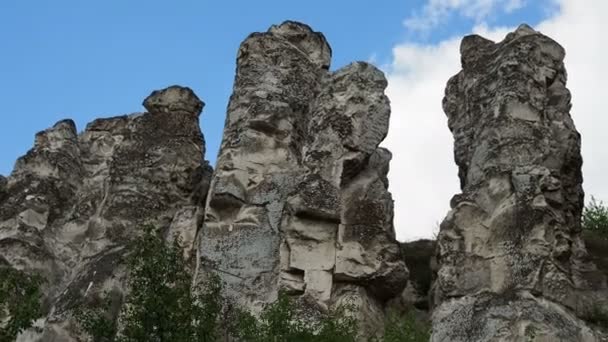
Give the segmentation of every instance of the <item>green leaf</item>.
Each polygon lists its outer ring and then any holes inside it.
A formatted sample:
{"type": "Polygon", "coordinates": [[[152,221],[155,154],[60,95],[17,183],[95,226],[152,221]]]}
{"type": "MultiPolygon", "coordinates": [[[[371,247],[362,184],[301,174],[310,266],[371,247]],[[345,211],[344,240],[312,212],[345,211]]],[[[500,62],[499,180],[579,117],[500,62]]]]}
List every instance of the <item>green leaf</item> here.
{"type": "Polygon", "coordinates": [[[31,327],[36,319],[43,316],[41,304],[42,294],[39,288],[43,281],[42,277],[38,275],[30,275],[22,271],[6,266],[0,266],[0,323],[0,342],[14,341],[17,335],[31,327]]]}
{"type": "Polygon", "coordinates": [[[608,237],[608,207],[606,207],[602,201],[598,201],[592,196],[589,204],[583,209],[582,220],[582,225],[583,229],[599,233],[604,237],[608,237]]]}

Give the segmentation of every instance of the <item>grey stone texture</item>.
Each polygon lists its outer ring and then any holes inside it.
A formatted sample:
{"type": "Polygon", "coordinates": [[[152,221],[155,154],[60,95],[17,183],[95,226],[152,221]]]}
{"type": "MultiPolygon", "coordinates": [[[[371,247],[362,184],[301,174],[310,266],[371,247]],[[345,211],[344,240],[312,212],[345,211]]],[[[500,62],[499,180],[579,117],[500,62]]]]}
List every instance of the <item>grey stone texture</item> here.
{"type": "Polygon", "coordinates": [[[198,119],[205,104],[188,88],[174,86],[154,92],[143,102],[147,112],[95,120],[80,134],[70,119],[37,134],[33,148],[16,162],[12,175],[0,178],[0,265],[43,274],[46,316],[37,323],[42,332],[28,331],[18,341],[70,342],[83,340],[71,314],[76,306],[109,292],[117,316],[127,289],[124,261],[129,242],[147,223],[161,228],[167,238],[179,236],[198,283],[213,271],[221,277],[227,298],[257,313],[282,290],[297,298],[311,317],[345,303],[351,305],[367,337],[380,332],[388,308],[432,315],[432,341],[601,341],[607,337],[596,324],[598,315],[608,315],[606,243],[587,235],[588,255],[580,225],[583,197],[579,135],[570,116],[570,93],[566,87],[565,52],[559,44],[524,24],[498,44],[477,35],[464,37],[461,46],[462,70],[448,81],[443,104],[452,134],[462,193],[455,195],[436,241],[397,243],[393,223],[393,203],[387,177],[392,154],[380,145],[389,130],[390,104],[384,93],[387,82],[382,72],[368,63],[356,62],[330,72],[331,49],[324,36],[301,23],[288,21],[247,37],[238,50],[236,75],[215,172],[204,159],[205,145],[198,119]]]}
{"type": "Polygon", "coordinates": [[[205,146],[198,119],[204,105],[189,88],[173,86],[153,93],[143,102],[148,112],[92,121],[79,135],[73,121],[65,120],[36,135],[34,147],[17,161],[11,176],[0,179],[0,256],[12,267],[42,274],[47,279],[44,285],[46,317],[37,324],[44,328],[41,334],[29,332],[20,337],[20,341],[76,341],[80,335],[72,317],[73,308],[82,302],[98,300],[105,291],[111,293],[119,307],[125,288],[125,273],[124,260],[126,243],[140,232],[143,225],[150,224],[164,229],[168,235],[179,234],[185,245],[184,254],[194,262],[196,232],[202,224],[203,205],[212,171],[204,159],[205,146]]]}
{"type": "Polygon", "coordinates": [[[596,308],[607,310],[606,278],[590,261],[581,237],[580,219],[583,202],[580,144],[580,137],[570,116],[571,96],[566,86],[565,51],[559,44],[526,25],[522,25],[498,44],[476,35],[464,37],[461,44],[462,70],[448,81],[443,104],[449,127],[454,136],[454,155],[458,166],[462,192],[452,198],[450,211],[440,227],[437,252],[439,267],[432,294],[435,307],[433,315],[433,341],[524,341],[534,335],[537,341],[597,341],[600,337],[581,319],[589,316],[596,308]]]}
{"type": "Polygon", "coordinates": [[[321,311],[351,300],[358,309],[356,313],[372,330],[381,327],[383,303],[388,299],[399,295],[407,283],[408,273],[392,226],[393,202],[388,187],[387,174],[392,153],[378,146],[387,134],[390,112],[389,100],[384,93],[387,82],[382,72],[368,63],[356,62],[335,71],[329,71],[331,50],[324,36],[304,24],[287,21],[264,32],[251,34],[240,46],[237,61],[237,72],[229,105],[223,139],[205,210],[205,222],[198,241],[199,262],[198,269],[202,278],[207,271],[217,271],[226,283],[227,294],[243,305],[257,311],[276,298],[280,290],[311,299],[321,311]]]}

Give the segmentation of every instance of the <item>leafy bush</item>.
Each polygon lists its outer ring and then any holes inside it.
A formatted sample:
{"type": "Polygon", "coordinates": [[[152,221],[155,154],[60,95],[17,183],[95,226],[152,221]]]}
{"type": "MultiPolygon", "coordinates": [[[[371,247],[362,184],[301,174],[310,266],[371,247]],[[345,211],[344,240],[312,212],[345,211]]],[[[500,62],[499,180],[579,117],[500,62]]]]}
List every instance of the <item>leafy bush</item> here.
{"type": "Polygon", "coordinates": [[[355,319],[346,313],[347,307],[341,307],[322,316],[317,320],[307,320],[301,316],[301,310],[288,295],[281,293],[276,301],[268,305],[262,312],[258,320],[247,312],[241,311],[237,313],[237,323],[233,333],[239,340],[249,342],[285,342],[289,341],[306,342],[312,341],[327,342],[355,342],[357,335],[357,325],[355,319]]]}
{"type": "Polygon", "coordinates": [[[0,342],[14,341],[17,335],[32,326],[34,321],[42,316],[42,309],[41,304],[42,294],[40,289],[43,279],[37,275],[29,275],[22,271],[17,270],[7,266],[0,266],[0,342]]]}
{"type": "Polygon", "coordinates": [[[116,318],[111,316],[110,306],[111,308],[111,301],[107,294],[101,305],[98,306],[88,307],[83,306],[76,309],[75,315],[82,328],[87,334],[91,336],[94,342],[110,342],[114,341],[117,331],[116,318]]]}
{"type": "Polygon", "coordinates": [[[602,201],[598,201],[593,197],[591,197],[591,202],[583,209],[582,220],[582,225],[583,229],[599,233],[603,236],[608,237],[608,207],[605,206],[602,201]]]}
{"type": "MultiPolygon", "coordinates": [[[[111,314],[111,295],[107,295],[102,304],[91,307],[83,306],[76,311],[75,315],[82,329],[96,342],[212,342],[222,340],[222,334],[226,333],[244,342],[356,342],[358,335],[357,322],[348,312],[351,308],[347,305],[324,314],[317,314],[314,319],[307,318],[306,310],[289,296],[281,293],[276,301],[267,305],[257,318],[241,308],[228,309],[221,295],[222,287],[219,278],[213,275],[200,287],[192,287],[192,276],[183,259],[182,249],[177,238],[169,247],[158,232],[151,227],[146,227],[142,236],[133,241],[127,265],[130,277],[128,283],[130,291],[126,296],[120,314],[120,327],[117,327],[117,314],[111,314]],[[228,315],[228,320],[219,321],[222,313],[228,315]]],[[[417,322],[413,315],[402,317],[391,314],[387,320],[384,335],[378,342],[416,342],[429,340],[429,328],[417,322]]]]}

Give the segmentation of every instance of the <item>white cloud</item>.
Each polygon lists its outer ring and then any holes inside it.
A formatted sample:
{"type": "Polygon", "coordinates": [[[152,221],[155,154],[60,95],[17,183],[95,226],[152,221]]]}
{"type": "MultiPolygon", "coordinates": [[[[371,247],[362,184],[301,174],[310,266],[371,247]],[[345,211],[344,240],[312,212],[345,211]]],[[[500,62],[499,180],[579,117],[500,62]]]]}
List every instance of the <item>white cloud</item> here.
{"type": "Polygon", "coordinates": [[[525,1],[523,0],[509,0],[511,1],[507,1],[504,6],[504,10],[508,13],[512,12],[525,6],[525,1]]]}
{"type": "Polygon", "coordinates": [[[448,19],[451,15],[456,14],[472,19],[480,23],[492,14],[501,13],[510,13],[524,6],[527,0],[429,0],[422,10],[415,13],[409,17],[404,21],[404,25],[411,30],[423,31],[427,31],[439,25],[448,19]]]}
{"type": "Polygon", "coordinates": [[[588,196],[592,194],[600,199],[608,200],[608,112],[604,103],[604,98],[608,93],[608,38],[605,34],[608,30],[608,1],[602,0],[562,0],[561,5],[561,11],[557,16],[538,25],[537,29],[558,41],[566,50],[565,64],[568,72],[568,87],[572,93],[572,107],[571,114],[579,132],[582,136],[582,143],[584,188],[588,196]]]}
{"type": "Polygon", "coordinates": [[[399,239],[409,239],[430,237],[449,208],[449,200],[458,190],[457,170],[453,162],[452,137],[447,127],[441,104],[446,81],[449,77],[457,72],[460,66],[458,53],[459,39],[453,39],[434,46],[407,44],[397,46],[394,50],[394,61],[388,77],[389,84],[387,94],[391,100],[392,111],[389,134],[383,144],[393,152],[393,159],[389,175],[391,191],[395,198],[395,225],[399,239]]]}
{"type": "MultiPolygon", "coordinates": [[[[461,37],[455,37],[432,45],[405,43],[394,47],[392,63],[387,71],[389,85],[387,92],[392,104],[392,114],[389,134],[384,144],[394,155],[389,176],[391,190],[395,198],[395,226],[399,240],[409,240],[425,237],[432,237],[437,225],[448,211],[450,198],[459,191],[456,165],[453,160],[453,138],[447,127],[447,120],[441,107],[446,81],[460,69],[459,45],[461,37]]],[[[587,193],[608,201],[608,116],[602,98],[608,94],[608,40],[602,32],[608,32],[608,0],[559,0],[560,10],[550,18],[536,25],[536,29],[558,41],[567,50],[566,65],[569,77],[568,86],[573,95],[573,107],[571,113],[579,131],[582,135],[583,170],[585,179],[584,186],[587,193]]],[[[499,40],[515,28],[494,27],[478,24],[471,31],[494,40],[499,40]]],[[[437,3],[461,4],[466,0],[436,1],[430,0],[428,4],[437,3]]],[[[460,7],[450,7],[456,11],[460,7]]]]}

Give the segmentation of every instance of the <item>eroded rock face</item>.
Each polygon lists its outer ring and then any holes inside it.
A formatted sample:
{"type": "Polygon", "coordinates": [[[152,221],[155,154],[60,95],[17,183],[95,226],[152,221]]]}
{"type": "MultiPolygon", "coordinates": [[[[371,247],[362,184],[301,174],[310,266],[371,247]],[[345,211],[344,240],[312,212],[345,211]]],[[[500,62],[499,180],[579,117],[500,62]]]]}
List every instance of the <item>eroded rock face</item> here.
{"type": "Polygon", "coordinates": [[[451,210],[441,225],[437,249],[439,268],[433,294],[436,306],[433,323],[433,341],[523,341],[532,336],[548,341],[594,341],[599,338],[582,319],[594,308],[606,308],[606,279],[590,261],[581,238],[580,216],[583,204],[580,145],[580,137],[570,115],[570,94],[566,86],[566,73],[563,62],[565,51],[558,43],[526,26],[522,25],[498,44],[476,35],[465,37],[461,43],[462,71],[448,81],[443,105],[455,140],[455,158],[458,166],[462,192],[452,199],[451,210]]]}
{"type": "Polygon", "coordinates": [[[79,334],[70,317],[75,305],[98,297],[104,292],[110,292],[119,307],[125,288],[125,271],[124,267],[125,243],[138,234],[143,224],[152,224],[166,230],[168,237],[178,233],[185,243],[185,257],[193,257],[195,236],[203,218],[203,205],[212,171],[204,159],[205,147],[198,120],[203,104],[190,89],[174,86],[151,94],[143,103],[149,112],[95,120],[79,135],[72,120],[61,121],[51,128],[37,134],[34,147],[18,160],[10,177],[0,179],[0,255],[13,267],[42,273],[47,279],[45,290],[49,314],[40,325],[45,329],[42,334],[27,333],[22,336],[20,341],[75,341],[79,334]]]}
{"type": "Polygon", "coordinates": [[[381,71],[365,62],[353,63],[335,72],[328,72],[331,50],[323,35],[300,23],[286,22],[263,33],[253,33],[241,44],[238,55],[236,77],[215,175],[211,183],[204,224],[199,241],[199,276],[209,269],[219,273],[227,285],[227,293],[245,306],[256,310],[275,299],[279,290],[312,298],[323,309],[350,298],[358,305],[367,323],[381,324],[383,301],[399,294],[405,285],[408,274],[395,238],[392,222],[393,204],[386,179],[391,153],[378,146],[387,133],[390,111],[389,102],[384,93],[387,83],[381,71]]]}
{"type": "MultiPolygon", "coordinates": [[[[184,257],[195,262],[197,279],[202,280],[210,271],[220,274],[228,296],[254,312],[276,299],[278,291],[284,290],[319,312],[346,303],[353,305],[367,335],[380,331],[387,306],[433,309],[433,341],[597,341],[604,337],[590,321],[608,307],[605,258],[598,253],[601,271],[590,261],[579,229],[583,201],[580,140],[569,113],[571,105],[563,61],[565,52],[559,44],[524,25],[497,44],[476,35],[464,38],[461,48],[463,70],[449,81],[443,106],[453,135],[462,193],[455,196],[436,243],[427,241],[404,244],[405,254],[396,241],[392,222],[393,204],[386,180],[392,153],[379,146],[388,131],[390,107],[384,92],[387,84],[382,72],[367,63],[356,62],[334,72],[329,71],[331,50],[323,35],[297,22],[286,22],[249,36],[239,48],[237,73],[215,175],[204,159],[205,147],[198,121],[204,105],[190,89],[176,86],[154,92],[143,102],[148,112],[93,121],[79,135],[73,122],[67,119],[36,135],[34,148],[18,160],[9,178],[0,177],[0,264],[38,272],[46,277],[45,294],[48,314],[40,323],[43,333],[27,332],[19,341],[76,341],[80,337],[70,311],[81,302],[98,300],[101,293],[109,293],[117,316],[126,290],[125,245],[145,223],[163,228],[169,238],[177,234],[185,242],[184,257]],[[415,275],[409,283],[404,254],[415,275]],[[430,280],[434,280],[429,301],[426,297],[430,280]]],[[[590,244],[590,251],[602,251],[602,243],[590,244]]]]}

